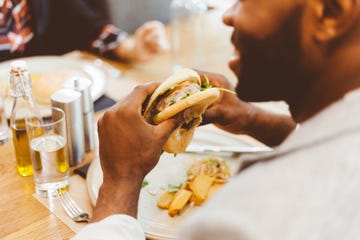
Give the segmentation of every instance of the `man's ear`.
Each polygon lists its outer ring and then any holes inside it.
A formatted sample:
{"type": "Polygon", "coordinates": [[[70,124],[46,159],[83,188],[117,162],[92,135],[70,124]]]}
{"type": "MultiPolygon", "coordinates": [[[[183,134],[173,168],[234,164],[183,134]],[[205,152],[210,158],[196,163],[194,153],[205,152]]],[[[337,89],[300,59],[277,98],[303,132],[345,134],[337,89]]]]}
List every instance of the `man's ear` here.
{"type": "Polygon", "coordinates": [[[337,38],[343,34],[351,27],[354,22],[354,19],[356,15],[356,9],[358,4],[356,0],[318,0],[313,2],[315,8],[314,8],[317,20],[316,32],[315,37],[317,41],[321,42],[325,42],[330,41],[337,38]]]}

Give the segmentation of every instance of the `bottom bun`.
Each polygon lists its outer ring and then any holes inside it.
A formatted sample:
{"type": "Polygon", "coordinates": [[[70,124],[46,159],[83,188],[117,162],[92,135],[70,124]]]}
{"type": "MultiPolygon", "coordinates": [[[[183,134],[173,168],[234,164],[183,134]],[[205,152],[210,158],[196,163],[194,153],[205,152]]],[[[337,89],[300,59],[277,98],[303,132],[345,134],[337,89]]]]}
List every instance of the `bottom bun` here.
{"type": "Polygon", "coordinates": [[[194,122],[191,127],[190,129],[186,129],[181,127],[182,126],[179,127],[175,130],[173,132],[168,139],[163,148],[163,150],[169,153],[175,153],[175,154],[184,152],[191,141],[193,137],[194,133],[196,127],[200,125],[202,119],[200,117],[193,120],[194,122]]]}
{"type": "Polygon", "coordinates": [[[194,133],[196,127],[199,126],[202,120],[202,115],[210,105],[216,101],[220,94],[219,90],[215,88],[200,92],[183,100],[179,104],[171,106],[158,114],[156,120],[164,121],[164,120],[176,115],[178,113],[183,111],[184,124],[182,124],[171,134],[164,147],[163,150],[169,153],[181,153],[185,151],[187,147],[190,143],[193,137],[194,133]]]}

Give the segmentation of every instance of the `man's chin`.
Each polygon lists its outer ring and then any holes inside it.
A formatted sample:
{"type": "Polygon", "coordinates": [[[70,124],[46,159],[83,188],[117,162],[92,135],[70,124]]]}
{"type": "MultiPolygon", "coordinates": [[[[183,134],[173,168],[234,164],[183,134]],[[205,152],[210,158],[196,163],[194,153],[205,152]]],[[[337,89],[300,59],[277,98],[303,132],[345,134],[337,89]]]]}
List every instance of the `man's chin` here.
{"type": "Polygon", "coordinates": [[[241,85],[239,82],[236,87],[236,91],[237,95],[241,100],[245,101],[254,102],[263,101],[262,97],[261,99],[260,97],[256,90],[257,89],[249,89],[242,86],[241,85]]]}
{"type": "Polygon", "coordinates": [[[256,89],[252,89],[253,87],[244,85],[241,79],[245,79],[241,71],[241,64],[240,57],[238,56],[234,56],[228,63],[229,67],[232,71],[237,77],[238,80],[236,88],[236,92],[238,97],[243,100],[248,101],[261,101],[259,100],[255,100],[253,99],[257,99],[258,94],[256,89]]]}
{"type": "Polygon", "coordinates": [[[283,100],[280,96],[280,92],[273,87],[268,85],[268,82],[261,81],[259,81],[264,79],[249,78],[245,78],[244,76],[240,76],[238,79],[238,84],[237,82],[236,90],[237,96],[241,99],[245,101],[253,102],[270,101],[274,101],[283,100]]]}
{"type": "Polygon", "coordinates": [[[276,95],[279,89],[274,89],[274,84],[268,79],[270,75],[264,74],[267,68],[263,68],[264,70],[259,72],[258,67],[252,68],[243,66],[258,66],[255,64],[246,64],[241,61],[241,57],[239,55],[235,55],[228,63],[229,67],[237,77],[238,81],[237,82],[236,90],[237,96],[241,99],[245,101],[250,101],[254,102],[279,100],[279,96],[276,95]]]}

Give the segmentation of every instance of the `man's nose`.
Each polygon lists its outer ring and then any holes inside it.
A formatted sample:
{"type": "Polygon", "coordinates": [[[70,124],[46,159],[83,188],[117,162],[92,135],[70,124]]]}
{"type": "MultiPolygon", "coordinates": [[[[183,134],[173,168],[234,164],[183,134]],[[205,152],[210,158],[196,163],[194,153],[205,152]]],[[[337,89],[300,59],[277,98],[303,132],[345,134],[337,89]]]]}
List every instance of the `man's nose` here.
{"type": "Polygon", "coordinates": [[[233,26],[233,19],[234,9],[236,4],[233,5],[225,11],[222,17],[223,22],[224,24],[229,26],[233,26]]]}

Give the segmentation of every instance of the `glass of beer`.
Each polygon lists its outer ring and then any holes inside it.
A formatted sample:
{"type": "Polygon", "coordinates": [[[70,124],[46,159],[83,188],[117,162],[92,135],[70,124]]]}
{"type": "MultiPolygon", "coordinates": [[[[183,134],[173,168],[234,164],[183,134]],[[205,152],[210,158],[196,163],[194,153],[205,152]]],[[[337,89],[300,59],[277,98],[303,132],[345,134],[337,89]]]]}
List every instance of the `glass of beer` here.
{"type": "Polygon", "coordinates": [[[28,136],[32,163],[34,172],[35,188],[37,194],[43,197],[50,198],[56,198],[58,191],[67,191],[69,184],[69,164],[66,140],[66,130],[65,115],[64,111],[59,108],[52,107],[47,115],[52,116],[47,118],[43,118],[43,121],[34,121],[33,118],[26,117],[26,128],[28,136]]]}

